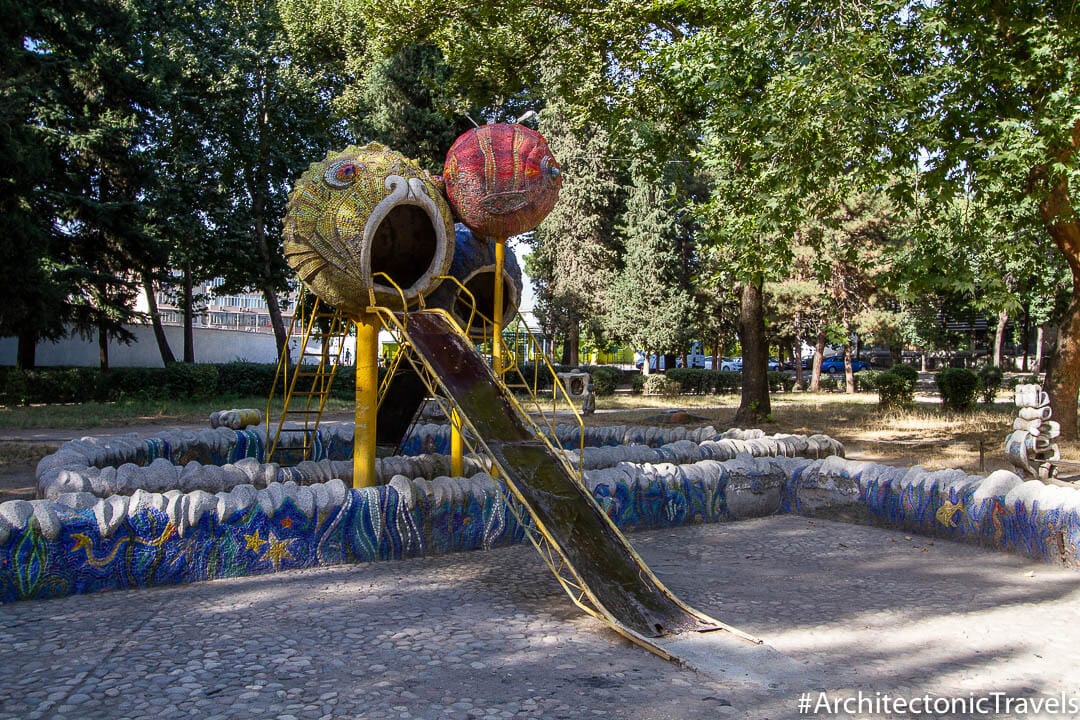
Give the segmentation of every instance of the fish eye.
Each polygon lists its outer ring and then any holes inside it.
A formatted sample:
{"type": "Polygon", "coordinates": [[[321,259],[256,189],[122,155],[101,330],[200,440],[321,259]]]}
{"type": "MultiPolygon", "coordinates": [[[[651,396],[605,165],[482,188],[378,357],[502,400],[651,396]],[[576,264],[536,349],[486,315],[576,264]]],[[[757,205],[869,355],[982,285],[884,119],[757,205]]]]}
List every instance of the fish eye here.
{"type": "Polygon", "coordinates": [[[541,162],[541,170],[542,174],[552,181],[559,179],[562,174],[560,168],[554,164],[554,159],[550,156],[545,156],[541,162]]]}
{"type": "Polygon", "coordinates": [[[357,164],[350,160],[338,160],[330,165],[324,173],[324,180],[328,185],[338,188],[344,188],[349,186],[356,178],[359,169],[357,164]]]}

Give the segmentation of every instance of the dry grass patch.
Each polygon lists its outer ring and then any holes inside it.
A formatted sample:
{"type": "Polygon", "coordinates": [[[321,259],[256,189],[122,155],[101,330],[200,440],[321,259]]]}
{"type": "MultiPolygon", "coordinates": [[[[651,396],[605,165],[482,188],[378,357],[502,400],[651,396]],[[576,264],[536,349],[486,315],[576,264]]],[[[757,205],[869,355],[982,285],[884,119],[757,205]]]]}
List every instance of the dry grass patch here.
{"type": "MultiPolygon", "coordinates": [[[[808,393],[773,394],[771,420],[758,426],[767,433],[826,434],[841,441],[849,458],[906,467],[920,465],[928,469],[960,468],[970,473],[987,473],[996,469],[1012,469],[1004,456],[1003,444],[1016,416],[1016,408],[1010,403],[1002,402],[980,406],[968,413],[944,412],[935,398],[928,395],[920,396],[912,410],[883,412],[879,407],[876,394],[808,393]]],[[[732,427],[739,400],[735,395],[707,396],[682,396],[671,398],[620,395],[597,400],[598,413],[585,420],[590,425],[629,424],[642,423],[664,409],[683,408],[721,430],[732,427]]],[[[1060,442],[1063,459],[1080,462],[1080,443],[1060,442]]],[[[1080,474],[1080,468],[1066,468],[1061,471],[1064,476],[1080,474]]]]}

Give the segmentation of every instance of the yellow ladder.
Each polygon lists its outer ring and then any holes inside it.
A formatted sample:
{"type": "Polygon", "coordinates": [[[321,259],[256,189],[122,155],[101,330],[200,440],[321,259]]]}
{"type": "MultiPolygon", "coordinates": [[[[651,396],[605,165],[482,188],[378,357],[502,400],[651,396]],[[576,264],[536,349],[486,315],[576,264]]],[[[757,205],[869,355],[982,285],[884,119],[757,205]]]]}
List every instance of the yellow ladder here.
{"type": "Polygon", "coordinates": [[[345,315],[320,300],[317,296],[302,289],[289,330],[288,338],[300,335],[295,365],[290,364],[288,342],[280,357],[266,413],[268,446],[265,462],[274,462],[276,454],[280,460],[286,452],[290,455],[290,463],[313,459],[318,429],[342,354],[351,324],[345,315]],[[273,403],[279,388],[285,390],[282,406],[275,428],[271,430],[273,403]],[[330,350],[336,340],[336,350],[330,350]]]}

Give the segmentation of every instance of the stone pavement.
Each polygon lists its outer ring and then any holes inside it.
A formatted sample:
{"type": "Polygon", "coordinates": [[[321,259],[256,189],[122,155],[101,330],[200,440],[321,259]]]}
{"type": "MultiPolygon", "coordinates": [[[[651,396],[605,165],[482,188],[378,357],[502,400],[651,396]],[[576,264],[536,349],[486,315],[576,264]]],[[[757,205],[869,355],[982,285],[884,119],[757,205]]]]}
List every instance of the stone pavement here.
{"type": "Polygon", "coordinates": [[[648,720],[798,717],[797,699],[805,691],[828,690],[835,699],[858,692],[963,697],[999,692],[1019,696],[1080,694],[1080,574],[981,549],[882,529],[788,516],[638,533],[629,539],[666,584],[692,606],[764,639],[801,670],[795,676],[758,667],[757,678],[683,669],[637,647],[574,607],[530,546],[399,562],[325,568],[188,585],[20,603],[0,607],[0,646],[9,651],[0,682],[0,720],[46,718],[342,719],[371,718],[622,718],[648,720]]]}

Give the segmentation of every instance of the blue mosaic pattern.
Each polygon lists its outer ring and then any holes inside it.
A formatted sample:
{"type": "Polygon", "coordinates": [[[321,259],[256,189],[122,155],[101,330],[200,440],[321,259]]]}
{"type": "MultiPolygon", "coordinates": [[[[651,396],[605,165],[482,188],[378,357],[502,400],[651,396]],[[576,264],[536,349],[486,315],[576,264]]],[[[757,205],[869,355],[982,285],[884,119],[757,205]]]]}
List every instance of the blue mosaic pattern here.
{"type": "MultiPolygon", "coordinates": [[[[92,497],[71,494],[65,502],[9,502],[0,516],[0,602],[247,575],[324,565],[391,560],[521,543],[525,533],[508,510],[501,489],[490,480],[475,477],[408,481],[359,490],[345,488],[339,481],[309,487],[275,484],[260,492],[248,485],[216,496],[203,492],[134,495],[129,511],[118,517],[108,510],[109,499],[86,508],[92,497]]],[[[1023,481],[1009,473],[979,479],[954,470],[932,473],[830,459],[823,461],[742,456],[731,464],[708,460],[688,465],[623,463],[589,478],[594,498],[621,529],[632,530],[731,520],[729,493],[747,492],[732,478],[758,477],[783,487],[780,512],[814,515],[825,503],[863,510],[883,525],[1017,552],[1045,561],[1080,568],[1080,491],[1023,481]]],[[[257,444],[249,438],[243,452],[258,453],[257,444]]],[[[168,446],[153,447],[159,458],[167,456],[168,446]]]]}
{"type": "Polygon", "coordinates": [[[76,510],[54,503],[61,531],[50,540],[33,520],[23,529],[13,530],[0,548],[0,602],[57,597],[103,590],[174,584],[318,566],[391,560],[520,543],[525,535],[498,495],[468,496],[461,502],[432,503],[422,498],[411,511],[393,486],[348,490],[339,506],[306,514],[296,501],[286,497],[270,516],[258,502],[219,519],[212,511],[181,531],[165,511],[152,507],[139,509],[108,537],[102,537],[93,509],[76,510]]]}

